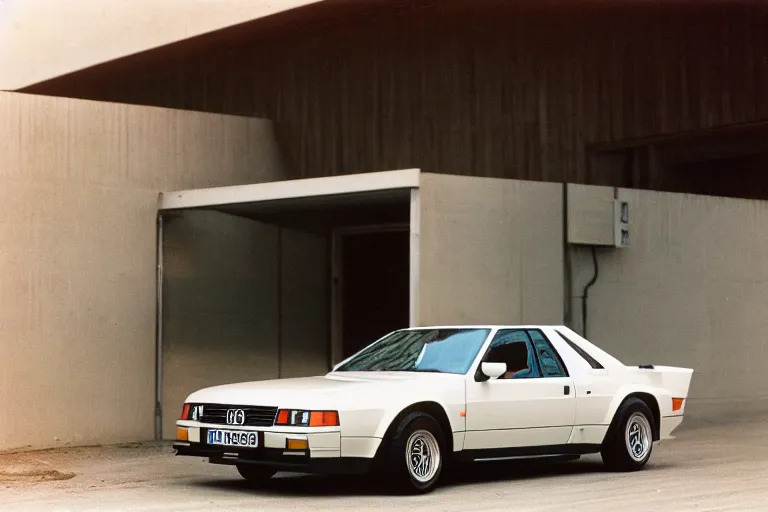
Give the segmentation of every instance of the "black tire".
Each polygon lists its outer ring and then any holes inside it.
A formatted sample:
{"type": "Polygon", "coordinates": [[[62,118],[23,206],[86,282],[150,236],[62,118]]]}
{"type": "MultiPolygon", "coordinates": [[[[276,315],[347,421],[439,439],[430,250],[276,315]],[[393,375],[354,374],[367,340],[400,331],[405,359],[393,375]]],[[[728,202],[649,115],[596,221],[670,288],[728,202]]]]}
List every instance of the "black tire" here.
{"type": "Polygon", "coordinates": [[[643,401],[637,398],[628,398],[620,406],[617,411],[612,424],[602,444],[601,455],[604,464],[612,471],[630,472],[642,469],[650,458],[653,447],[654,417],[648,405],[643,401]]]}
{"type": "Polygon", "coordinates": [[[250,483],[255,484],[264,484],[270,480],[277,472],[275,469],[265,466],[245,464],[238,464],[236,467],[241,476],[250,483]]]}
{"type": "Polygon", "coordinates": [[[448,454],[446,450],[445,434],[439,424],[431,415],[420,412],[414,412],[406,415],[397,425],[389,442],[384,448],[384,470],[393,489],[399,493],[414,494],[422,494],[430,492],[435,489],[445,466],[448,454]],[[426,463],[413,469],[413,464],[417,461],[411,457],[417,457],[426,463]]]}

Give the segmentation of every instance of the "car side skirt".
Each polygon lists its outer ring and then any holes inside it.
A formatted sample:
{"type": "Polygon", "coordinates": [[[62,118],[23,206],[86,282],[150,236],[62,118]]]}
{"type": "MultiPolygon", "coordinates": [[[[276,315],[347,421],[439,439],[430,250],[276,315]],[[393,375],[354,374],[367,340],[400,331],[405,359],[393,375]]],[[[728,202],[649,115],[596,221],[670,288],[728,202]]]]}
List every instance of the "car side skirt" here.
{"type": "Polygon", "coordinates": [[[508,448],[463,450],[455,454],[458,459],[468,462],[492,461],[499,460],[525,458],[533,458],[557,456],[576,456],[599,453],[602,445],[596,444],[566,444],[562,445],[535,446],[508,448]]]}

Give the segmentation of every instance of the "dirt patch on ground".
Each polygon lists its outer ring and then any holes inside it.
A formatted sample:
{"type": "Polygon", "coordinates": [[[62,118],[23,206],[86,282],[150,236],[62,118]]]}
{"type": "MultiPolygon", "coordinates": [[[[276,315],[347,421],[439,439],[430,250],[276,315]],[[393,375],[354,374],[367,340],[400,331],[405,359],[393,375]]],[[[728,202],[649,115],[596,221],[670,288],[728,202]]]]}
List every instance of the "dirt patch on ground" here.
{"type": "Polygon", "coordinates": [[[10,469],[6,468],[0,468],[0,482],[6,483],[13,482],[22,482],[53,481],[68,480],[74,477],[74,473],[61,472],[57,470],[53,469],[19,468],[10,469]]]}
{"type": "Polygon", "coordinates": [[[54,467],[50,464],[24,454],[17,453],[13,454],[0,454],[0,483],[13,483],[53,481],[68,480],[74,477],[74,473],[60,470],[54,467]]]}

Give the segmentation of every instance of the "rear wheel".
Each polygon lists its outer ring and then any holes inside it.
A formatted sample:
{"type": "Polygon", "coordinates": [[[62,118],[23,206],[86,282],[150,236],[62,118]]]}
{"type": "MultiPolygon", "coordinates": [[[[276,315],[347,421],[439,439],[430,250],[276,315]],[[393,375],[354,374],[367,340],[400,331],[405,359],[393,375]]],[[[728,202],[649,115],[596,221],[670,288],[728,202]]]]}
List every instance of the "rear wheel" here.
{"type": "Polygon", "coordinates": [[[424,493],[432,491],[436,486],[443,470],[446,444],[443,432],[438,422],[430,415],[420,412],[415,412],[408,415],[400,421],[387,448],[386,457],[386,468],[398,490],[408,493],[424,493]]]}
{"type": "Polygon", "coordinates": [[[268,467],[256,465],[244,465],[240,464],[236,466],[238,471],[243,478],[249,482],[255,484],[263,484],[270,480],[278,471],[268,467]]]}
{"type": "Polygon", "coordinates": [[[601,455],[604,462],[612,471],[635,471],[643,468],[650,458],[653,446],[653,415],[646,403],[636,398],[630,398],[621,405],[616,415],[616,420],[604,440],[601,450],[601,455]]]}

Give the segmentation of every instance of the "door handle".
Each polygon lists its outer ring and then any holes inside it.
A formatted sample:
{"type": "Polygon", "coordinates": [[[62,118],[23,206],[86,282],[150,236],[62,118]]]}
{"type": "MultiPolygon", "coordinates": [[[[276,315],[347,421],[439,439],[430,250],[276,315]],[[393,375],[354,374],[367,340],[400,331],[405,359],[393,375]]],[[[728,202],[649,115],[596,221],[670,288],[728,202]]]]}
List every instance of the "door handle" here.
{"type": "Polygon", "coordinates": [[[570,387],[569,385],[565,385],[564,388],[564,395],[569,395],[570,393],[570,387]]]}

